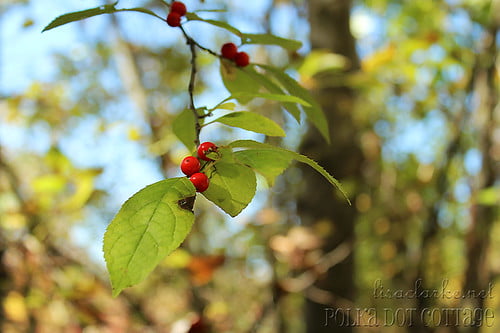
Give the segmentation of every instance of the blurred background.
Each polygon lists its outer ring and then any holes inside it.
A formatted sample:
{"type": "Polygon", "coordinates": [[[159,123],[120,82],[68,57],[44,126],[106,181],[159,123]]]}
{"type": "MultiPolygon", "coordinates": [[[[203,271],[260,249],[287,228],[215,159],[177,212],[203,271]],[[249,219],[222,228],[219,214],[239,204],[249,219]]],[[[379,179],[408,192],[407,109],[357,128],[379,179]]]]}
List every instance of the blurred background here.
{"type": "MultiPolygon", "coordinates": [[[[101,248],[105,228],[124,201],[141,188],[159,179],[181,176],[178,164],[188,153],[171,132],[171,120],[188,105],[189,49],[178,30],[139,12],[99,16],[41,33],[42,29],[57,15],[102,5],[105,1],[1,0],[0,9],[0,332],[430,332],[500,332],[500,275],[499,166],[500,155],[499,58],[500,0],[358,0],[256,0],[252,1],[186,0],[188,11],[225,8],[226,12],[201,12],[202,17],[224,20],[244,32],[274,34],[303,41],[303,47],[295,54],[276,47],[242,46],[254,62],[281,67],[314,93],[330,120],[331,145],[327,145],[316,131],[284,114],[276,103],[258,100],[245,107],[268,115],[287,129],[288,137],[276,139],[214,125],[203,130],[201,139],[223,144],[241,138],[262,140],[296,150],[314,159],[341,181],[352,202],[352,207],[327,182],[311,170],[294,165],[270,188],[259,178],[257,196],[239,217],[232,219],[198,195],[194,228],[180,249],[171,254],[145,281],[112,299],[101,248]]],[[[217,58],[200,52],[196,104],[211,107],[229,95],[221,82],[217,58]]],[[[224,30],[198,22],[188,22],[184,28],[202,45],[217,52],[224,42],[240,42],[224,30]]],[[[116,7],[146,7],[165,17],[167,9],[161,1],[122,0],[116,7]]]]}

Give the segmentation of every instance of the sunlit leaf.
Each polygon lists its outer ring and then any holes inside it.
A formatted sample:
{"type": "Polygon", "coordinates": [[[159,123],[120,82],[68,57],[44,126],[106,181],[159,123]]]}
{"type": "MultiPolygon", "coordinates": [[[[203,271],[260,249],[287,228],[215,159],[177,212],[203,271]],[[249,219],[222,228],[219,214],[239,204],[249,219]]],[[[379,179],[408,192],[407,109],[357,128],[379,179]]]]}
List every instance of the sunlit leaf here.
{"type": "Polygon", "coordinates": [[[241,111],[237,112],[233,112],[216,119],[212,122],[218,122],[230,126],[239,128],[258,133],[264,134],[270,136],[284,136],[286,135],[283,129],[276,123],[272,120],[262,115],[256,113],[241,111]]]}
{"type": "MultiPolygon", "coordinates": [[[[267,76],[263,74],[258,72],[253,68],[248,68],[246,73],[254,80],[257,82],[269,92],[273,95],[287,95],[286,91],[283,89],[271,79],[267,76]]],[[[296,103],[281,101],[281,103],[288,112],[299,122],[300,120],[300,110],[296,103]]],[[[304,100],[300,99],[300,100],[305,102],[304,100]]],[[[297,98],[297,96],[293,96],[297,98]]]]}
{"type": "Polygon", "coordinates": [[[274,185],[275,178],[286,170],[293,159],[289,152],[271,149],[249,149],[247,150],[237,151],[233,154],[237,160],[253,169],[263,175],[270,186],[274,185]]]}
{"type": "Polygon", "coordinates": [[[238,140],[229,144],[229,147],[236,148],[262,149],[267,150],[271,150],[287,154],[290,158],[306,164],[312,167],[318,172],[327,180],[333,185],[337,187],[347,200],[350,204],[347,194],[343,189],[341,185],[338,180],[331,175],[322,167],[316,162],[305,156],[295,152],[286,149],[255,141],[251,140],[238,140]]]}
{"type": "Polygon", "coordinates": [[[196,193],[193,184],[185,177],[164,180],[145,187],[126,201],[108,227],[104,237],[103,250],[113,289],[113,296],[118,295],[123,289],[134,285],[142,281],[164,258],[181,244],[189,232],[194,221],[194,215],[191,209],[181,207],[181,201],[194,197],[196,193]]]}
{"type": "Polygon", "coordinates": [[[281,102],[297,103],[306,106],[310,106],[310,104],[302,99],[298,97],[290,95],[271,93],[273,94],[267,93],[249,93],[242,92],[234,94],[231,97],[236,99],[244,97],[261,98],[281,102]]]}
{"type": "Polygon", "coordinates": [[[242,44],[255,44],[270,45],[274,45],[279,46],[292,51],[295,51],[301,48],[302,44],[300,41],[279,37],[271,34],[251,34],[245,33],[241,35],[242,44]]]}
{"type": "Polygon", "coordinates": [[[252,98],[251,95],[255,94],[259,91],[260,85],[259,83],[255,81],[249,73],[252,69],[244,68],[240,68],[235,66],[231,61],[221,60],[220,65],[220,69],[221,75],[224,85],[229,92],[233,95],[242,94],[237,100],[241,103],[244,104],[248,103],[252,98]]]}
{"type": "Polygon", "coordinates": [[[256,185],[256,179],[254,171],[248,167],[244,165],[232,162],[227,162],[223,161],[216,164],[215,170],[210,177],[210,186],[203,194],[207,199],[211,201],[232,217],[236,216],[248,205],[255,195],[256,185]]]}
{"type": "Polygon", "coordinates": [[[242,36],[243,34],[236,28],[225,22],[216,20],[202,18],[196,14],[191,12],[186,14],[186,18],[190,21],[201,21],[218,27],[226,30],[238,36],[242,36]]]}
{"type": "Polygon", "coordinates": [[[95,16],[103,14],[109,14],[113,13],[117,11],[115,7],[116,3],[101,6],[85,10],[69,13],[60,16],[56,18],[41,31],[44,32],[65,24],[81,20],[95,16]]]}
{"type": "Polygon", "coordinates": [[[195,148],[196,132],[196,126],[195,128],[196,120],[192,110],[186,109],[175,118],[172,124],[172,129],[174,133],[177,137],[186,147],[190,152],[195,148]]]}
{"type": "Polygon", "coordinates": [[[297,96],[310,104],[310,106],[303,107],[309,121],[315,126],[316,126],[324,138],[329,144],[330,139],[328,123],[325,115],[319,103],[313,98],[308,90],[303,87],[295,80],[283,71],[271,66],[263,65],[258,65],[274,76],[287,91],[291,95],[297,96]]]}
{"type": "Polygon", "coordinates": [[[299,74],[306,77],[311,77],[321,72],[327,71],[338,70],[342,69],[346,66],[348,62],[346,57],[338,54],[333,53],[327,50],[313,50],[305,57],[304,61],[298,70],[299,74]]]}
{"type": "Polygon", "coordinates": [[[219,105],[217,105],[216,109],[233,110],[236,108],[236,104],[235,103],[227,102],[228,103],[223,103],[219,105]]]}

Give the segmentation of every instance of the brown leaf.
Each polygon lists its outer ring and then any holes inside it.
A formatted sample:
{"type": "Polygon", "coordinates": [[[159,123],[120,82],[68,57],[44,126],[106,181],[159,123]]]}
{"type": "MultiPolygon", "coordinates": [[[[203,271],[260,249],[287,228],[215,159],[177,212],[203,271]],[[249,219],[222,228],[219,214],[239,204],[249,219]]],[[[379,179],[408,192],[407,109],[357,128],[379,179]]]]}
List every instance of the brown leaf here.
{"type": "Polygon", "coordinates": [[[190,261],[187,267],[191,275],[192,282],[196,285],[202,285],[207,283],[211,280],[216,269],[224,263],[225,259],[225,255],[210,255],[206,256],[193,256],[190,261]]]}

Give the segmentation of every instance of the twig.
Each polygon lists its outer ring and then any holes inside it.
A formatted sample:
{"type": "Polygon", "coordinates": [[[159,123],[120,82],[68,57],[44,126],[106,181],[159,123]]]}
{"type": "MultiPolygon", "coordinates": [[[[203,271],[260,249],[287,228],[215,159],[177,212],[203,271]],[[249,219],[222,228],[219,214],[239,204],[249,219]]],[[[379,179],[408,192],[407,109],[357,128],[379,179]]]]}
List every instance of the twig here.
{"type": "MultiPolygon", "coordinates": [[[[196,47],[218,58],[221,58],[221,56],[215,52],[201,45],[188,34],[182,25],[179,26],[186,41],[190,48],[191,56],[191,72],[190,79],[188,87],[190,102],[190,108],[194,114],[195,120],[195,145],[197,146],[201,143],[199,138],[202,126],[201,123],[201,119],[211,115],[211,113],[200,115],[197,110],[194,101],[194,95],[195,81],[197,72],[196,57],[196,47]]],[[[128,8],[124,9],[119,9],[115,12],[134,11],[143,13],[154,17],[163,21],[165,21],[164,18],[151,11],[140,8],[128,8]]],[[[160,1],[165,5],[169,6],[169,4],[164,1],[160,1]]]]}
{"type": "Polygon", "coordinates": [[[191,38],[192,41],[194,45],[200,49],[216,57],[221,58],[221,55],[220,55],[213,51],[203,46],[197,42],[193,39],[191,38]]]}
{"type": "Polygon", "coordinates": [[[180,28],[186,40],[186,41],[190,48],[191,56],[191,71],[189,83],[188,87],[190,102],[190,108],[194,114],[195,120],[195,129],[196,135],[195,140],[195,144],[197,147],[200,143],[200,137],[199,139],[201,128],[201,118],[196,109],[194,99],[194,95],[195,81],[197,72],[196,57],[196,48],[197,44],[186,32],[184,28],[181,25],[180,28]]]}
{"type": "Polygon", "coordinates": [[[346,241],[335,248],[323,256],[315,266],[301,274],[301,275],[295,278],[287,278],[280,282],[282,288],[289,292],[300,292],[312,286],[316,281],[319,276],[327,272],[329,269],[343,261],[352,251],[352,245],[350,242],[346,241]]]}

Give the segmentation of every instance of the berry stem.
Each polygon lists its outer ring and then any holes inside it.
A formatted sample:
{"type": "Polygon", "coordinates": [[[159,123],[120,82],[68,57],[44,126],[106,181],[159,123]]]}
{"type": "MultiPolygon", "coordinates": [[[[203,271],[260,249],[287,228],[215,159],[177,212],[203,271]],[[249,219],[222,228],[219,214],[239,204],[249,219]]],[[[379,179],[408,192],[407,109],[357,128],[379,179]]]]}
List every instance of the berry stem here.
{"type": "Polygon", "coordinates": [[[210,168],[214,163],[214,161],[208,161],[202,164],[201,165],[200,171],[198,172],[203,172],[210,169],[210,168]]]}

